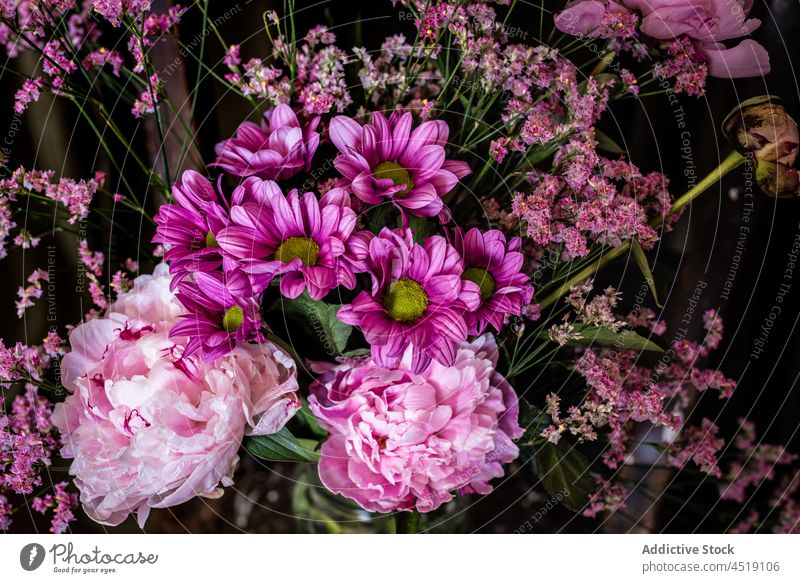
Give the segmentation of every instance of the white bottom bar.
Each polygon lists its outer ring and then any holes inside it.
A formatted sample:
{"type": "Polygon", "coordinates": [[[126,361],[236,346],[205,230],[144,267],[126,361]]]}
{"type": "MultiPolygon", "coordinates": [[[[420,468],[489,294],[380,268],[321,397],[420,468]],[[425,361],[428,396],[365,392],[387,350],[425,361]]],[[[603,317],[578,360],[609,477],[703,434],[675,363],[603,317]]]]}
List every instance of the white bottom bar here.
{"type": "Polygon", "coordinates": [[[189,583],[209,581],[308,582],[313,581],[359,583],[461,582],[593,582],[666,581],[743,582],[800,581],[800,537],[788,535],[436,535],[397,536],[357,535],[343,536],[303,535],[4,535],[0,537],[0,566],[3,581],[74,581],[87,579],[119,582],[166,581],[189,583]]]}

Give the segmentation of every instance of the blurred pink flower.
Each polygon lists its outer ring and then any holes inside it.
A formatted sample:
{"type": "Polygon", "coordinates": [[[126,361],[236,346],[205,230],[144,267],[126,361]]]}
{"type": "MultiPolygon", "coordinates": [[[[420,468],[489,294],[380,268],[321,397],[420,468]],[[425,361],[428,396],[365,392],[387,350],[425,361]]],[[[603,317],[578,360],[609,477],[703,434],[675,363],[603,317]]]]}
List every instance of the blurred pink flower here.
{"type": "Polygon", "coordinates": [[[623,0],[619,3],[596,0],[578,0],[569,3],[554,19],[557,28],[563,32],[574,35],[605,36],[602,25],[607,23],[610,15],[618,18],[632,10],[641,14],[640,31],[647,36],[662,40],[668,40],[686,36],[692,39],[694,46],[707,60],[709,75],[716,77],[731,78],[761,76],[770,71],[769,56],[765,48],[755,41],[748,39],[733,47],[726,47],[722,42],[748,35],[760,26],[760,20],[747,18],[754,0],[623,0]]]}
{"type": "Polygon", "coordinates": [[[557,29],[564,33],[576,36],[583,35],[590,37],[608,38],[616,36],[626,37],[632,35],[636,18],[623,4],[612,1],[604,2],[600,0],[573,0],[562,11],[555,15],[554,20],[557,29]],[[625,22],[629,26],[618,26],[625,22]]]}
{"type": "Polygon", "coordinates": [[[137,277],[133,289],[111,305],[105,317],[91,320],[76,327],[70,335],[71,352],[62,359],[62,383],[71,394],[56,407],[52,420],[63,436],[62,457],[73,460],[70,471],[81,494],[81,501],[89,517],[103,524],[118,525],[131,513],[137,513],[139,525],[143,526],[151,508],[162,508],[180,504],[195,496],[217,497],[223,494],[220,485],[229,485],[243,435],[278,432],[300,406],[294,361],[271,343],[240,346],[213,364],[181,358],[186,340],[171,340],[167,333],[183,310],[170,290],[171,277],[164,263],[151,275],[137,277]]]}
{"type": "Polygon", "coordinates": [[[319,471],[322,482],[330,490],[352,499],[367,510],[381,512],[415,509],[428,512],[451,500],[455,491],[462,494],[491,492],[490,479],[504,475],[502,465],[514,460],[520,452],[512,440],[521,436],[523,431],[518,422],[518,399],[511,386],[496,370],[497,348],[493,336],[487,335],[459,346],[453,365],[447,366],[434,362],[418,375],[406,369],[411,360],[409,348],[399,369],[382,368],[369,358],[338,365],[323,365],[317,369],[323,375],[311,387],[310,407],[331,435],[322,447],[319,471]]]}
{"type": "Polygon", "coordinates": [[[766,75],[770,69],[768,52],[754,40],[745,40],[729,49],[721,42],[748,35],[760,26],[761,21],[746,18],[753,6],[753,0],[623,0],[625,5],[640,11],[642,15],[641,32],[657,39],[669,39],[684,35],[693,39],[695,46],[708,60],[709,74],[715,77],[732,78],[766,75]]]}

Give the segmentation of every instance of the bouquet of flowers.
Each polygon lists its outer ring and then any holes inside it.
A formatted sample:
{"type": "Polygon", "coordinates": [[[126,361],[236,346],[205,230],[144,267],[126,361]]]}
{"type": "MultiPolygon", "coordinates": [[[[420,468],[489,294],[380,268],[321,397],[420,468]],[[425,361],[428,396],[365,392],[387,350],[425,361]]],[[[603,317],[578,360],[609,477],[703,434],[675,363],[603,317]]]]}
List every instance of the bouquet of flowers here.
{"type": "Polygon", "coordinates": [[[313,530],[346,530],[348,523],[306,496],[323,496],[356,514],[369,531],[412,532],[436,527],[436,517],[465,511],[460,499],[483,496],[511,478],[588,518],[623,511],[638,491],[627,469],[644,464],[713,482],[722,500],[748,508],[728,530],[797,531],[800,518],[795,453],[761,442],[751,421],[741,420],[739,437],[728,443],[713,420],[689,415],[699,392],[730,398],[737,383],[702,361],[721,344],[724,323],[715,309],[699,312],[706,334],[696,340],[665,324],[653,257],[689,203],[739,166],[753,169],[761,189],[770,196],[798,196],[798,127],[773,95],[742,102],[724,124],[735,150],[710,174],[680,193],[661,172],[637,166],[601,127],[614,108],[655,96],[703,96],[707,77],[738,78],[767,73],[769,54],[748,35],[759,26],[747,1],[574,0],[526,21],[524,36],[516,0],[395,0],[385,6],[395,29],[377,46],[346,47],[334,25],[301,30],[299,8],[290,0],[277,10],[258,9],[264,25],[248,45],[231,43],[225,23],[240,17],[238,7],[213,18],[208,0],[177,4],[143,0],[8,0],[0,2],[0,37],[10,60],[19,66],[13,118],[22,121],[51,98],[69,109],[99,152],[87,178],[71,178],[58,171],[6,164],[0,187],[0,253],[21,257],[26,271],[15,308],[31,333],[1,347],[0,529],[8,531],[19,503],[50,517],[52,532],[65,532],[81,511],[98,523],[117,527],[132,514],[144,529],[152,510],[223,495],[245,472],[262,472],[272,464],[298,464],[295,512],[313,530]],[[217,108],[239,126],[206,149],[201,105],[210,86],[227,100],[217,108]],[[643,286],[632,307],[602,274],[629,259],[643,286]],[[76,252],[78,293],[59,291],[56,247],[76,252]],[[64,320],[55,305],[80,300],[80,320],[64,320]]]}

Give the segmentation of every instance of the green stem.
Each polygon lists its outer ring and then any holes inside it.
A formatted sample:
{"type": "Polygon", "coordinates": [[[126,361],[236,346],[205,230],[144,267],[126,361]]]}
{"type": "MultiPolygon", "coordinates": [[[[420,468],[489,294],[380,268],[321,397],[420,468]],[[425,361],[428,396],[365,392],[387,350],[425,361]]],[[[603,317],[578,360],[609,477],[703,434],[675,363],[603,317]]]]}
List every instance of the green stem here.
{"type": "Polygon", "coordinates": [[[394,515],[397,534],[416,534],[419,528],[420,514],[416,509],[409,512],[399,512],[394,515]]]}
{"type": "MultiPolygon", "coordinates": [[[[722,163],[693,187],[673,203],[667,216],[673,215],[716,183],[727,174],[744,163],[747,159],[735,150],[724,159],[722,163]]],[[[554,303],[573,286],[596,273],[600,268],[630,249],[630,239],[621,245],[602,255],[599,259],[580,271],[574,276],[570,278],[555,291],[543,299],[540,303],[542,308],[546,308],[554,303]]],[[[651,222],[654,227],[663,222],[664,218],[660,216],[651,222]]]]}
{"type": "Polygon", "coordinates": [[[552,293],[540,302],[542,308],[546,308],[556,302],[559,298],[570,290],[576,284],[590,277],[597,272],[600,268],[626,252],[630,246],[630,241],[625,241],[619,246],[602,255],[598,260],[580,271],[575,275],[562,284],[552,293]]]}
{"type": "MultiPolygon", "coordinates": [[[[683,195],[674,202],[670,209],[669,216],[673,215],[709,188],[715,184],[731,171],[743,164],[747,159],[737,151],[733,151],[723,160],[721,164],[683,195]]],[[[661,224],[665,218],[659,216],[653,223],[654,226],[661,224]]]]}

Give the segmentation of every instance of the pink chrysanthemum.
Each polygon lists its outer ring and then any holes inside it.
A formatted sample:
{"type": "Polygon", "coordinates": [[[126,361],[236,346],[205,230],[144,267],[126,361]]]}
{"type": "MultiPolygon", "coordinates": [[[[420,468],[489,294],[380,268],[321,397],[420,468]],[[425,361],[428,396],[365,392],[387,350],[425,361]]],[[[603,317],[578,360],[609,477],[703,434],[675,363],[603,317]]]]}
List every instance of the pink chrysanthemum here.
{"type": "Polygon", "coordinates": [[[463,263],[455,249],[439,236],[429,237],[423,245],[414,244],[410,229],[385,229],[370,242],[366,262],[367,271],[372,275],[372,293],[363,291],[349,304],[340,309],[338,316],[343,322],[360,327],[371,346],[373,359],[381,366],[395,367],[408,346],[414,344],[413,363],[415,371],[424,368],[432,358],[446,364],[452,363],[459,343],[466,340],[468,331],[464,313],[473,310],[481,303],[478,286],[462,282],[463,263]]]}
{"type": "Polygon", "coordinates": [[[520,272],[525,258],[520,251],[521,241],[519,237],[513,237],[507,241],[505,236],[500,230],[490,230],[482,233],[477,227],[465,232],[457,231],[454,244],[464,263],[463,280],[472,282],[479,287],[481,302],[479,307],[473,312],[465,314],[470,334],[477,335],[484,332],[489,323],[499,332],[507,314],[521,316],[522,308],[530,303],[533,293],[529,275],[520,272]]]}
{"type": "Polygon", "coordinates": [[[373,112],[370,123],[362,126],[347,116],[336,116],[330,122],[330,139],[340,152],[334,163],[343,177],[338,186],[348,187],[360,199],[369,204],[378,204],[389,201],[402,211],[418,216],[438,216],[443,223],[449,220],[449,213],[441,198],[456,186],[458,180],[471,172],[466,162],[446,159],[445,146],[450,130],[444,121],[426,121],[412,131],[412,114],[394,111],[388,119],[379,112],[373,112]]]}
{"type": "Polygon", "coordinates": [[[355,273],[364,270],[363,258],[369,233],[353,233],[357,218],[355,212],[344,204],[341,190],[334,189],[319,199],[312,193],[299,194],[295,189],[285,196],[274,182],[260,182],[258,199],[232,207],[231,214],[234,225],[222,230],[217,237],[219,244],[226,253],[238,259],[251,278],[257,291],[264,290],[275,277],[282,275],[280,290],[285,297],[296,298],[306,288],[313,299],[320,299],[340,283],[351,290],[355,285],[355,273]]]}
{"type": "Polygon", "coordinates": [[[237,176],[257,176],[264,179],[276,180],[289,178],[304,170],[309,170],[312,158],[319,144],[320,137],[316,129],[319,123],[319,118],[313,118],[304,129],[293,110],[287,105],[281,104],[265,114],[265,120],[259,125],[252,122],[246,122],[240,125],[235,136],[219,143],[215,148],[217,159],[210,165],[237,176]]]}
{"type": "MultiPolygon", "coordinates": [[[[518,399],[511,386],[495,369],[498,355],[494,338],[488,335],[459,346],[451,366],[433,362],[418,375],[401,368],[383,368],[368,358],[340,365],[320,367],[321,378],[311,386],[310,407],[320,422],[331,434],[322,446],[319,473],[323,484],[332,491],[352,499],[367,510],[381,512],[416,509],[427,513],[453,498],[453,492],[488,494],[492,489],[489,480],[503,475],[503,465],[517,458],[518,448],[512,441],[524,432],[518,423],[518,399]]],[[[402,364],[408,366],[411,360],[409,347],[402,364]]]]}

